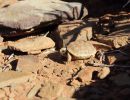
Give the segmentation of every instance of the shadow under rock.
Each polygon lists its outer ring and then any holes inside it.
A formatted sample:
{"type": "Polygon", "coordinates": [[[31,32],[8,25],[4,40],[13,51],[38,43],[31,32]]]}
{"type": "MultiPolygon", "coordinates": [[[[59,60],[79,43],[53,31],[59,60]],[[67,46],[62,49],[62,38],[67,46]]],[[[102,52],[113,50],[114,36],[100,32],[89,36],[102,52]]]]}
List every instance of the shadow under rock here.
{"type": "Polygon", "coordinates": [[[64,63],[66,60],[66,58],[62,56],[59,52],[54,52],[56,53],[50,53],[47,57],[54,61],[55,62],[62,64],[64,64],[64,63]]]}
{"type": "Polygon", "coordinates": [[[129,93],[130,89],[130,85],[124,85],[120,86],[116,84],[115,84],[113,80],[111,80],[111,77],[116,76],[118,74],[122,73],[126,73],[125,70],[125,68],[122,69],[114,67],[114,68],[111,69],[111,72],[105,79],[101,80],[97,80],[97,81],[90,84],[91,85],[82,86],[76,91],[75,92],[73,95],[73,98],[76,98],[76,100],[129,100],[128,97],[129,99],[130,91],[129,93]]]}

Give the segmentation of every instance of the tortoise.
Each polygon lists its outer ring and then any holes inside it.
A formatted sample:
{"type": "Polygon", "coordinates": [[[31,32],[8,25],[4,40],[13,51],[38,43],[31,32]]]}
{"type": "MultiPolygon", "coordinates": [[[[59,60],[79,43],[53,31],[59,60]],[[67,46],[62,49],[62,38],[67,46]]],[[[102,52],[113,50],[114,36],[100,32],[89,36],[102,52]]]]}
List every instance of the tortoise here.
{"type": "Polygon", "coordinates": [[[80,40],[72,42],[65,48],[61,48],[60,51],[60,52],[62,55],[67,57],[67,60],[68,62],[72,60],[80,60],[87,59],[93,57],[95,57],[95,53],[96,54],[98,50],[101,50],[98,48],[103,48],[105,50],[111,49],[109,46],[102,43],[101,43],[94,41],[87,41],[80,40]]]}

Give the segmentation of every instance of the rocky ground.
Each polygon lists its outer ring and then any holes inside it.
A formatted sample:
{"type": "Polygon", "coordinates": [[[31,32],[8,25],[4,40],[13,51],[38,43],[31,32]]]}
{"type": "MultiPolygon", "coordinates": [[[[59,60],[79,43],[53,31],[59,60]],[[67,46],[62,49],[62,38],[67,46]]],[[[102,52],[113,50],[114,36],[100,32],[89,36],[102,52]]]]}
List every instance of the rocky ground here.
{"type": "Polygon", "coordinates": [[[47,1],[41,0],[37,1],[33,0],[0,0],[0,35],[1,33],[0,42],[0,100],[129,100],[130,90],[130,53],[129,51],[130,47],[129,43],[130,35],[129,36],[130,30],[129,28],[130,24],[130,12],[122,10],[110,13],[98,15],[97,17],[91,17],[86,9],[83,10],[80,3],[68,3],[57,0],[54,2],[53,0],[47,1]],[[84,11],[81,18],[79,13],[75,12],[75,11],[75,6],[78,10],[76,11],[80,12],[84,11]],[[46,8],[46,11],[42,5],[43,1],[46,8]],[[68,10],[68,6],[74,8],[69,10],[68,10]],[[62,3],[64,7],[60,9],[62,3]],[[66,7],[67,10],[64,11],[63,8],[66,7]],[[55,11],[54,8],[59,10],[55,11]],[[65,16],[67,12],[68,16],[65,16]]]}

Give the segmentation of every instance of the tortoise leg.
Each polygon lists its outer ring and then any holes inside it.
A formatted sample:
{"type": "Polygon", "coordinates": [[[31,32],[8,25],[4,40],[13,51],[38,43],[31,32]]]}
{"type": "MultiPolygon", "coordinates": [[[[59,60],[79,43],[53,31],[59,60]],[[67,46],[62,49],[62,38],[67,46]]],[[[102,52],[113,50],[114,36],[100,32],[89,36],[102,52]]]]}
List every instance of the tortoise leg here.
{"type": "Polygon", "coordinates": [[[67,54],[67,62],[70,62],[72,60],[72,56],[68,53],[67,54]]]}

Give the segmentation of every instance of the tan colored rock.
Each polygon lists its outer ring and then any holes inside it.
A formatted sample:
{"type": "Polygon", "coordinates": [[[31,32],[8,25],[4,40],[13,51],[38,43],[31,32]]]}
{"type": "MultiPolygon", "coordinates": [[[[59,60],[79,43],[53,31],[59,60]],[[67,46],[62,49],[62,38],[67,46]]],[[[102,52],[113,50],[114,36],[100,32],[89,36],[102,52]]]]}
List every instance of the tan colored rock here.
{"type": "Polygon", "coordinates": [[[36,73],[40,66],[40,62],[38,57],[33,55],[26,55],[24,56],[18,56],[17,58],[18,60],[16,69],[19,71],[33,72],[35,72],[36,73]]]}
{"type": "Polygon", "coordinates": [[[118,62],[128,61],[130,58],[127,56],[119,52],[115,53],[117,52],[113,53],[111,53],[106,55],[106,60],[108,64],[114,64],[118,62]]]}
{"type": "Polygon", "coordinates": [[[98,76],[98,78],[103,79],[110,74],[110,68],[106,67],[104,67],[99,71],[98,76]]]}
{"type": "Polygon", "coordinates": [[[17,96],[13,99],[16,100],[27,100],[29,99],[25,96],[23,96],[19,95],[21,96],[17,96]]]}
{"type": "Polygon", "coordinates": [[[75,88],[72,86],[67,86],[67,84],[64,88],[64,90],[61,94],[62,97],[68,97],[68,98],[72,97],[75,92],[75,88]]]}
{"type": "Polygon", "coordinates": [[[75,100],[77,99],[66,97],[59,97],[55,100],[75,100]]]}
{"type": "Polygon", "coordinates": [[[91,39],[93,34],[92,30],[92,26],[88,25],[88,27],[83,21],[79,20],[75,20],[77,21],[71,21],[67,23],[64,23],[58,26],[58,28],[56,34],[53,35],[57,35],[55,37],[53,36],[57,42],[59,48],[64,47],[70,43],[71,42],[77,40],[89,40],[91,39]],[[55,38],[56,37],[58,38],[55,38]]]}
{"type": "Polygon", "coordinates": [[[14,98],[15,96],[15,94],[14,93],[10,93],[9,96],[10,98],[14,98]]]}
{"type": "Polygon", "coordinates": [[[1,89],[0,90],[0,98],[6,97],[5,96],[5,91],[1,89]]]}
{"type": "Polygon", "coordinates": [[[128,43],[128,36],[100,36],[102,37],[98,37],[98,41],[106,44],[110,46],[115,48],[119,48],[123,46],[126,46],[128,43]]]}
{"type": "Polygon", "coordinates": [[[88,81],[92,81],[93,73],[94,71],[98,71],[100,69],[97,67],[93,67],[89,66],[91,67],[87,67],[79,72],[77,76],[77,77],[80,81],[84,83],[88,81]]]}
{"type": "Polygon", "coordinates": [[[48,38],[50,37],[40,36],[33,36],[35,37],[30,37],[21,39],[14,42],[9,41],[8,43],[8,47],[11,49],[23,52],[31,53],[32,51],[35,55],[35,53],[39,53],[39,51],[42,51],[40,50],[51,48],[55,46],[55,44],[52,39],[48,38]]]}
{"type": "Polygon", "coordinates": [[[9,86],[13,84],[23,83],[29,80],[35,79],[35,77],[34,79],[35,75],[31,73],[23,72],[10,71],[8,72],[1,72],[0,75],[0,88],[7,86],[9,86]]]}
{"type": "Polygon", "coordinates": [[[93,36],[92,27],[86,27],[82,29],[81,29],[79,34],[78,35],[76,40],[90,40],[93,36]]]}
{"type": "Polygon", "coordinates": [[[38,96],[43,97],[41,98],[46,98],[47,100],[51,100],[55,99],[60,96],[64,89],[64,86],[62,84],[58,83],[55,83],[49,82],[47,83],[41,88],[39,94],[38,92],[38,96]]]}
{"type": "Polygon", "coordinates": [[[89,82],[93,82],[94,81],[93,77],[93,73],[96,72],[98,73],[97,77],[101,79],[103,79],[110,73],[110,69],[107,67],[97,67],[87,66],[87,67],[83,69],[80,71],[72,82],[76,80],[80,81],[78,82],[85,84],[83,83],[87,84],[89,82]]]}
{"type": "Polygon", "coordinates": [[[11,92],[10,89],[10,87],[3,87],[3,89],[5,92],[6,96],[10,97],[9,96],[11,92]]]}
{"type": "Polygon", "coordinates": [[[106,44],[95,41],[86,41],[92,44],[96,49],[98,51],[102,50],[103,51],[107,51],[112,49],[111,46],[110,46],[106,44]]]}

